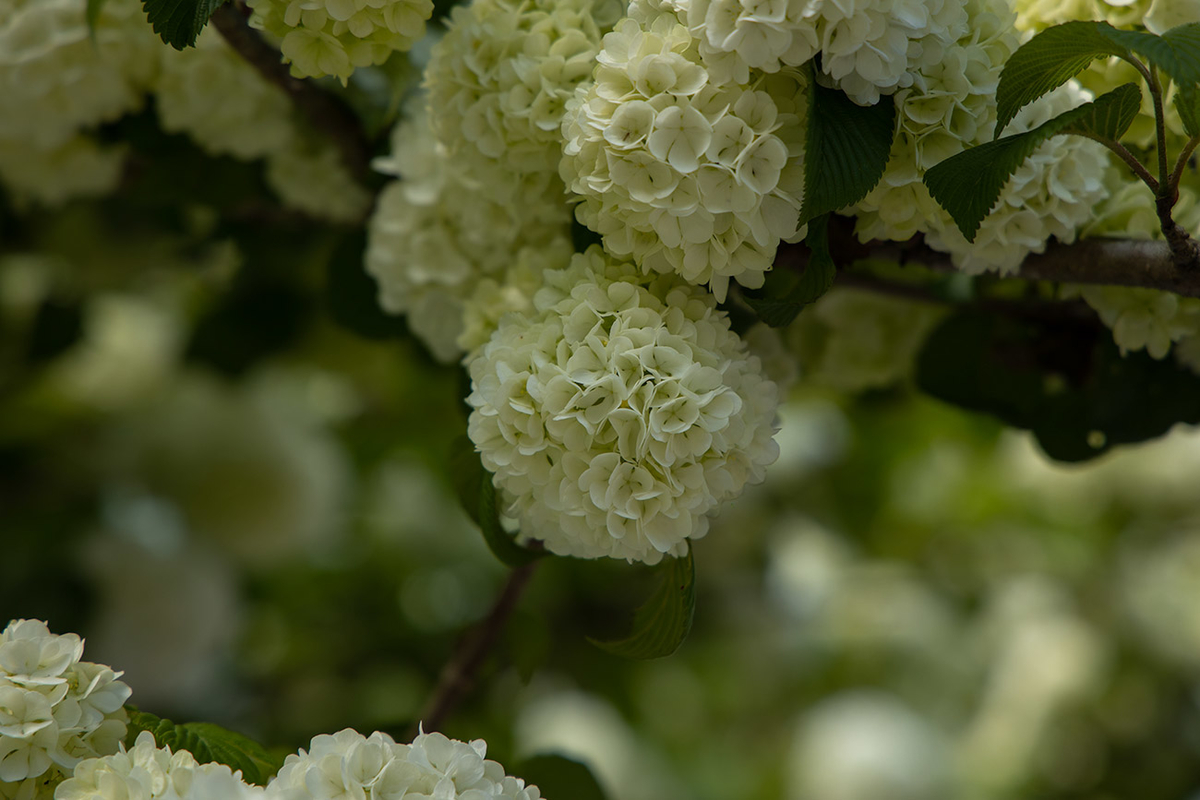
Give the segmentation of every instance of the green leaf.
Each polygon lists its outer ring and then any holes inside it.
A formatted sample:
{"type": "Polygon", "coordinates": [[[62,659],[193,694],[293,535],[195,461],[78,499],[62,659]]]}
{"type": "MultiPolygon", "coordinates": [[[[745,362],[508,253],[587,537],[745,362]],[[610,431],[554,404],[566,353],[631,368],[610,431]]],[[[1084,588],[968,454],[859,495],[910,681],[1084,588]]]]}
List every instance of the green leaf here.
{"type": "Polygon", "coordinates": [[[1184,126],[1186,133],[1192,137],[1200,136],[1200,88],[1196,85],[1180,86],[1174,100],[1174,104],[1184,126]]]}
{"type": "Polygon", "coordinates": [[[1091,320],[1074,320],[1064,313],[1061,318],[1037,319],[963,312],[948,318],[930,335],[917,361],[916,378],[921,390],[946,402],[993,415],[1007,424],[1032,431],[1047,456],[1069,463],[1091,459],[1118,445],[1139,442],[1161,436],[1177,423],[1200,423],[1200,377],[1176,365],[1173,359],[1155,360],[1142,351],[1121,356],[1108,331],[1091,320]]]}
{"type": "Polygon", "coordinates": [[[502,563],[513,568],[525,565],[547,555],[545,551],[536,551],[520,546],[501,524],[492,474],[484,468],[472,441],[464,434],[455,440],[450,461],[452,481],[464,509],[479,527],[490,550],[502,563]]]}
{"type": "Polygon", "coordinates": [[[1140,110],[1141,93],[1136,84],[1130,83],[1121,86],[1093,101],[1059,115],[1028,132],[1013,135],[969,149],[944,161],[927,171],[923,179],[931,194],[951,215],[966,238],[973,241],[984,218],[990,213],[1008,180],[1043,142],[1059,134],[1075,134],[1097,139],[1115,140],[1125,133],[1140,110]]]}
{"type": "Polygon", "coordinates": [[[179,50],[192,46],[212,15],[227,0],[142,0],[143,8],[152,27],[165,43],[179,50]]]}
{"type": "Polygon", "coordinates": [[[150,731],[159,747],[170,747],[173,751],[187,750],[201,763],[215,762],[227,765],[235,771],[240,770],[245,780],[253,784],[264,785],[278,772],[282,762],[257,743],[245,736],[211,723],[195,722],[179,724],[127,706],[130,719],[126,744],[131,748],[141,731],[150,731]]]}
{"type": "Polygon", "coordinates": [[[631,633],[627,638],[611,641],[599,641],[589,637],[589,641],[609,653],[631,659],[650,659],[668,656],[676,652],[689,633],[693,619],[695,603],[695,575],[693,555],[689,547],[689,553],[681,558],[664,559],[656,569],[661,573],[660,583],[648,601],[635,612],[631,633]]]}
{"type": "Polygon", "coordinates": [[[823,216],[810,222],[805,242],[811,252],[802,272],[779,265],[767,273],[763,287],[759,290],[743,292],[743,298],[762,322],[774,327],[783,327],[789,325],[806,305],[816,301],[832,287],[836,274],[836,268],[829,250],[828,239],[828,216],[823,216]]]}
{"type": "Polygon", "coordinates": [[[536,785],[541,796],[545,798],[569,798],[573,800],[606,800],[606,794],[596,778],[585,764],[562,755],[552,754],[542,754],[530,758],[519,764],[513,771],[514,775],[524,779],[528,785],[536,785]]]}
{"type": "Polygon", "coordinates": [[[107,0],[87,0],[85,14],[85,18],[90,37],[94,38],[96,26],[103,8],[107,0]]]}
{"type": "Polygon", "coordinates": [[[893,98],[885,95],[875,106],[859,106],[838,90],[825,87],[812,80],[805,159],[805,192],[800,217],[800,224],[857,203],[880,181],[887,166],[895,131],[896,111],[893,98]]]}

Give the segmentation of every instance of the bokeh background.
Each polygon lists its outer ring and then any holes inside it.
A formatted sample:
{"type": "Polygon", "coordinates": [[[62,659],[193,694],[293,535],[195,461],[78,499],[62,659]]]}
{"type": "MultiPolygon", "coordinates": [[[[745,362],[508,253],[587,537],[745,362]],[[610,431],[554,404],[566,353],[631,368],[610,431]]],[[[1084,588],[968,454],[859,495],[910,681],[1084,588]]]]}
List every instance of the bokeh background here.
{"type": "MultiPolygon", "coordinates": [[[[781,339],[756,333],[777,374],[799,374],[781,414],[780,459],[765,482],[725,509],[695,550],[699,597],[693,633],[673,658],[623,662],[588,644],[586,636],[618,634],[654,584],[650,570],[619,563],[545,559],[475,688],[443,729],[458,739],[483,738],[501,762],[553,750],[587,761],[616,800],[876,800],[1040,798],[1092,800],[1186,800],[1200,796],[1200,435],[1189,428],[1078,466],[1051,464],[1026,434],[920,396],[908,385],[912,346],[888,330],[927,329],[928,310],[838,291],[781,339]]],[[[344,233],[272,221],[273,238],[217,235],[203,204],[149,221],[120,204],[78,202],[47,215],[7,214],[0,277],[0,618],[37,617],[87,638],[86,658],[124,669],[136,706],[175,719],[217,721],[287,751],[344,726],[402,734],[415,722],[460,634],[485,614],[507,576],[454,498],[446,457],[465,424],[459,371],[436,366],[397,322],[373,310],[372,287],[335,257],[344,233]]]]}

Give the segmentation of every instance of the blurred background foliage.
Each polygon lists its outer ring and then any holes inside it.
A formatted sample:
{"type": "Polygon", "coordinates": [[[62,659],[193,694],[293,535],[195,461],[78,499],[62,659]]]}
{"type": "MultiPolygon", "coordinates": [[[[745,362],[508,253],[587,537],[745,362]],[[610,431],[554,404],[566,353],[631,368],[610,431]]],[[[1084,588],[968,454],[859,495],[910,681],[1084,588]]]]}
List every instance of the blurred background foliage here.
{"type": "MultiPolygon", "coordinates": [[[[45,211],[0,204],[0,618],[33,617],[87,637],[87,657],[124,670],[138,707],[168,717],[219,722],[287,752],[343,726],[403,735],[418,718],[459,636],[486,614],[506,575],[453,497],[447,455],[464,428],[462,375],[435,365],[397,321],[376,309],[373,286],[360,267],[361,234],[277,212],[253,169],[212,157],[134,117],[112,132],[164,169],[132,169],[118,197],[45,211]]],[[[695,551],[699,589],[695,629],[673,658],[625,662],[590,646],[584,637],[617,635],[653,584],[648,570],[616,563],[545,559],[473,692],[444,727],[456,739],[484,738],[502,764],[542,752],[564,752],[589,764],[616,800],[974,800],[1184,800],[1200,796],[1200,433],[1180,425],[1163,438],[1071,467],[1049,462],[1029,435],[918,395],[907,370],[888,367],[890,386],[847,395],[802,374],[782,412],[781,457],[766,481],[725,509],[695,551]]],[[[808,348],[824,322],[802,314],[798,336],[808,348]]]]}

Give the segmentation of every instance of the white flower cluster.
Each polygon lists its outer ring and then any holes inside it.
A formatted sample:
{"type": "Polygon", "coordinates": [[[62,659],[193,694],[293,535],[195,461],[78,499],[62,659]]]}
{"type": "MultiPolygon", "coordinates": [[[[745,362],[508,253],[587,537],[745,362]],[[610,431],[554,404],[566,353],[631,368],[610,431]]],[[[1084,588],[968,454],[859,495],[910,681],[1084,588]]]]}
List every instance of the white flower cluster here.
{"type": "Polygon", "coordinates": [[[295,136],[287,148],[268,154],[266,173],[267,184],[285,205],[314,217],[342,224],[359,224],[371,204],[371,197],[365,188],[356,181],[344,164],[339,150],[330,143],[295,136]]]}
{"type": "Polygon", "coordinates": [[[596,246],[574,257],[568,269],[546,271],[529,313],[510,313],[470,365],[473,390],[468,431],[508,502],[524,537],[542,540],[551,552],[587,558],[607,556],[655,564],[666,554],[683,555],[689,539],[706,534],[708,513],[761,477],[779,453],[772,437],[778,393],[707,293],[668,277],[647,278],[632,264],[613,262],[596,246]]]}
{"type": "Polygon", "coordinates": [[[506,775],[503,766],[486,758],[486,743],[480,739],[467,743],[449,739],[439,733],[421,733],[409,744],[399,744],[386,734],[377,732],[368,737],[348,729],[332,735],[320,735],[313,739],[308,750],[288,756],[278,776],[267,788],[266,795],[269,800],[324,800],[328,798],[358,798],[370,800],[541,800],[537,786],[528,786],[520,779],[506,775]]]}
{"type": "Polygon", "coordinates": [[[127,718],[123,707],[131,692],[110,667],[81,661],[84,643],[76,634],[54,635],[42,621],[20,619],[11,621],[0,634],[0,798],[32,798],[64,773],[68,773],[83,759],[115,752],[125,734],[127,718]]]}
{"type": "Polygon", "coordinates": [[[796,73],[781,71],[754,84],[715,84],[697,54],[691,34],[669,13],[642,22],[628,17],[604,38],[592,83],[579,88],[563,119],[564,157],[559,168],[569,188],[584,199],[577,209],[578,219],[603,237],[605,248],[616,256],[631,258],[646,270],[678,274],[692,284],[706,284],[723,301],[731,278],[748,287],[760,287],[780,242],[797,236],[798,209],[803,188],[802,117],[806,104],[805,86],[796,73]]]}
{"type": "Polygon", "coordinates": [[[395,52],[408,50],[425,34],[425,23],[433,13],[433,0],[246,0],[253,12],[252,23],[278,39],[285,61],[290,62],[292,74],[298,78],[335,76],[345,83],[356,68],[381,64],[395,52]]]}
{"type": "Polygon", "coordinates": [[[962,0],[705,0],[675,0],[671,4],[699,41],[699,55],[721,79],[747,83],[750,68],[776,72],[782,65],[800,66],[820,52],[822,73],[862,106],[876,103],[880,96],[910,85],[918,64],[935,61],[943,45],[960,37],[967,29],[962,0]]]}
{"type": "Polygon", "coordinates": [[[945,313],[936,305],[891,297],[856,289],[835,289],[821,298],[789,327],[786,339],[799,360],[806,380],[848,392],[884,387],[903,379],[911,370],[916,356],[926,337],[945,313]]]}
{"type": "Polygon", "coordinates": [[[80,132],[139,108],[157,64],[155,39],[137,0],[112,0],[104,4],[92,38],[85,19],[86,0],[0,0],[0,137],[0,178],[12,182],[20,194],[44,202],[58,202],[70,195],[110,188],[116,182],[118,150],[100,152],[94,145],[80,142],[80,132]],[[58,175],[58,167],[83,166],[84,175],[58,175]]]}
{"type": "Polygon", "coordinates": [[[1182,297],[1173,293],[1149,289],[1091,285],[1063,288],[1064,296],[1079,295],[1097,312],[1105,325],[1111,329],[1114,341],[1123,353],[1145,349],[1154,359],[1164,359],[1174,342],[1200,335],[1200,299],[1182,297]]]}
{"type": "Polygon", "coordinates": [[[500,204],[481,192],[475,176],[436,141],[425,114],[419,113],[397,126],[393,136],[392,158],[375,162],[377,169],[402,178],[383,189],[369,224],[365,268],[379,283],[379,302],[387,312],[407,315],[409,326],[438,359],[449,363],[485,341],[500,314],[528,306],[527,293],[519,289],[547,267],[565,264],[571,251],[569,236],[569,211],[563,199],[535,193],[514,204],[500,204]],[[464,321],[464,302],[478,291],[469,324],[464,321]]]}
{"type": "Polygon", "coordinates": [[[562,195],[563,188],[556,175],[561,154],[561,123],[566,104],[579,85],[590,78],[601,41],[601,29],[595,17],[608,13],[598,6],[607,0],[477,0],[453,10],[448,33],[434,46],[425,76],[432,126],[452,157],[465,160],[481,189],[497,202],[511,202],[514,193],[562,195]]]}
{"type": "Polygon", "coordinates": [[[161,49],[161,69],[155,84],[157,113],[163,130],[174,133],[187,133],[202,148],[213,154],[227,154],[245,160],[260,158],[284,149],[292,139],[294,127],[290,102],[280,89],[270,84],[242,57],[231,49],[217,30],[207,29],[197,38],[196,47],[178,51],[164,45],[161,49]]]}
{"type": "Polygon", "coordinates": [[[153,735],[146,730],[138,735],[134,748],[126,751],[123,744],[115,754],[83,761],[74,769],[74,774],[60,785],[54,795],[55,800],[218,800],[260,800],[264,795],[263,789],[248,784],[227,766],[216,763],[199,764],[190,752],[182,749],[173,753],[169,747],[156,747],[153,735]]]}
{"type": "MultiPolygon", "coordinates": [[[[921,231],[931,246],[951,254],[957,266],[969,272],[1013,272],[1030,252],[1042,252],[1051,236],[1070,243],[1109,191],[1104,181],[1108,163],[1106,151],[1097,143],[1075,137],[1058,136],[1039,147],[1008,181],[994,210],[984,219],[973,244],[966,241],[948,214],[935,203],[920,180],[926,169],[967,148],[991,140],[995,116],[995,91],[1003,64],[1019,44],[1019,35],[1012,25],[1012,13],[1005,0],[970,0],[966,5],[970,30],[964,37],[945,49],[940,58],[915,76],[913,87],[898,94],[899,132],[891,161],[882,181],[858,206],[858,237],[904,240],[921,231]]],[[[1027,130],[1091,98],[1071,83],[1023,109],[1006,129],[1006,134],[1027,130]]]]}

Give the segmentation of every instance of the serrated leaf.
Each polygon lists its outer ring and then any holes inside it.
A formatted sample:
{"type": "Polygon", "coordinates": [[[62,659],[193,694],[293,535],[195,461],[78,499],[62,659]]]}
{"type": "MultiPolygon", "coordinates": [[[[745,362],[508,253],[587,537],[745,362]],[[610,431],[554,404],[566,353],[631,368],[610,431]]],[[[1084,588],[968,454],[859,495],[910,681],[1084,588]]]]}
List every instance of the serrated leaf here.
{"type": "Polygon", "coordinates": [[[853,102],[842,91],[825,87],[812,80],[805,157],[805,192],[800,217],[800,224],[857,203],[880,181],[887,166],[895,131],[896,110],[893,98],[885,95],[875,106],[864,107],[853,102]]]}
{"type": "Polygon", "coordinates": [[[828,241],[828,216],[823,216],[810,222],[805,244],[809,247],[810,254],[803,271],[798,274],[794,271],[777,267],[768,272],[762,288],[756,291],[743,293],[743,298],[762,322],[772,327],[783,327],[789,325],[806,305],[813,303],[822,296],[832,287],[836,274],[836,268],[829,250],[828,241]]]}
{"type": "Polygon", "coordinates": [[[1147,32],[1118,30],[1105,22],[1075,21],[1048,28],[1020,47],[1004,66],[997,89],[997,120],[993,135],[998,136],[1023,107],[1060,86],[1084,70],[1094,59],[1114,56],[1133,61],[1135,53],[1171,77],[1180,87],[1200,83],[1200,23],[1180,26],[1158,36],[1147,32]]]}
{"type": "Polygon", "coordinates": [[[931,194],[952,217],[968,241],[973,241],[983,220],[995,205],[1009,179],[1041,144],[1056,135],[1075,134],[1092,138],[1116,140],[1125,133],[1140,110],[1141,94],[1136,84],[1129,82],[1093,101],[1059,115],[1028,132],[1013,135],[969,149],[944,161],[927,171],[923,179],[931,194]]]}
{"type": "Polygon", "coordinates": [[[1116,445],[1140,442],[1166,434],[1176,423],[1200,423],[1200,378],[1169,359],[1155,360],[1142,351],[1121,356],[1108,331],[1096,323],[1080,322],[1065,315],[1060,319],[1025,319],[1013,316],[993,316],[967,311],[949,317],[931,334],[916,362],[916,381],[922,391],[954,405],[991,414],[1007,424],[1032,431],[1046,455],[1061,461],[1076,462],[1094,458],[1116,445]]]}
{"type": "Polygon", "coordinates": [[[648,659],[668,656],[676,652],[689,633],[692,623],[695,605],[695,575],[693,554],[689,548],[688,554],[681,558],[663,559],[658,568],[661,574],[660,582],[653,594],[635,613],[631,633],[624,640],[600,641],[589,637],[589,641],[609,653],[631,659],[648,659]]]}
{"type": "Polygon", "coordinates": [[[1193,85],[1181,86],[1174,99],[1174,105],[1182,121],[1186,133],[1192,137],[1200,136],[1200,87],[1193,85]]]}
{"type": "Polygon", "coordinates": [[[129,724],[126,745],[131,748],[141,731],[150,731],[159,747],[170,747],[172,751],[187,750],[201,763],[217,762],[228,766],[235,771],[240,770],[244,779],[251,784],[264,785],[278,772],[282,762],[273,756],[262,746],[245,736],[211,723],[195,722],[180,724],[129,707],[129,724]]]}
{"type": "Polygon", "coordinates": [[[585,764],[562,755],[554,754],[541,754],[530,758],[518,764],[513,771],[514,775],[539,788],[539,794],[546,798],[569,798],[573,800],[606,800],[606,794],[596,778],[585,764]]]}
{"type": "Polygon", "coordinates": [[[463,508],[479,527],[490,550],[503,564],[514,568],[523,566],[547,555],[544,551],[536,551],[520,546],[501,524],[493,477],[483,466],[472,441],[464,434],[454,441],[450,464],[452,481],[463,508]]]}
{"type": "Polygon", "coordinates": [[[212,15],[227,0],[142,0],[143,8],[152,27],[165,43],[179,50],[192,46],[212,15]]]}
{"type": "Polygon", "coordinates": [[[85,14],[85,18],[89,34],[94,38],[96,26],[99,20],[100,15],[107,0],[87,0],[85,14]]]}

